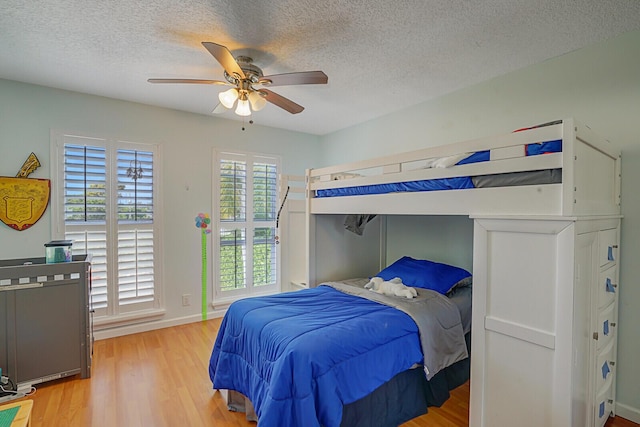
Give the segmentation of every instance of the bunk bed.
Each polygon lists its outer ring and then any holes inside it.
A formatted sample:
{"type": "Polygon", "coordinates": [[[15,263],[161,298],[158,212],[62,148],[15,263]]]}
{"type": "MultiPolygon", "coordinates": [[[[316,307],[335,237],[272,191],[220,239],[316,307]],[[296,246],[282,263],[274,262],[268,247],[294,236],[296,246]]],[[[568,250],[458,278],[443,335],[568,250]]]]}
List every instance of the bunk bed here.
{"type": "MultiPolygon", "coordinates": [[[[386,219],[396,216],[464,216],[473,220],[473,310],[471,326],[471,359],[459,361],[441,371],[443,377],[458,364],[466,363],[471,370],[470,426],[508,425],[515,418],[530,426],[602,426],[615,407],[615,326],[617,322],[617,293],[611,283],[618,283],[617,265],[620,218],[620,153],[588,127],[570,118],[501,135],[306,171],[306,195],[307,275],[300,283],[311,293],[328,291],[322,284],[348,277],[370,277],[388,265],[386,219]],[[375,217],[373,228],[359,238],[343,230],[344,217],[354,215],[375,217]],[[398,183],[400,190],[388,190],[398,183]]],[[[408,401],[393,383],[413,374],[411,385],[429,395],[429,380],[420,369],[403,369],[369,395],[341,407],[344,416],[362,413],[384,401],[393,402],[383,412],[402,412],[408,401]]],[[[238,375],[219,387],[250,393],[246,386],[250,369],[246,368],[244,377],[238,375]]],[[[226,368],[219,364],[220,347],[212,352],[212,379],[226,368]]],[[[447,389],[467,380],[465,376],[454,376],[447,389]]],[[[342,425],[356,425],[355,418],[341,418],[342,425]]],[[[242,326],[229,336],[244,337],[242,326]]],[[[314,326],[313,316],[300,323],[314,326]]],[[[279,422],[260,418],[260,425],[279,422]]],[[[314,404],[327,397],[316,394],[314,404]]],[[[402,359],[402,351],[389,353],[402,359]]],[[[255,392],[250,398],[254,400],[263,398],[255,392]]],[[[379,425],[392,425],[381,419],[379,425]]]]}

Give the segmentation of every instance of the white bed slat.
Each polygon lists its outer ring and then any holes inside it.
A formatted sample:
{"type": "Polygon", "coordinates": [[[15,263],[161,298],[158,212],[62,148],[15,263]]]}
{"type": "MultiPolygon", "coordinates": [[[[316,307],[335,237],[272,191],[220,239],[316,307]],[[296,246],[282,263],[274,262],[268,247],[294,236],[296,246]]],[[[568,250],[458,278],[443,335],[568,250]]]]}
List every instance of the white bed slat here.
{"type": "Polygon", "coordinates": [[[551,169],[562,167],[562,152],[538,156],[514,158],[455,166],[448,168],[439,168],[419,169],[401,172],[339,180],[335,180],[328,182],[314,182],[309,184],[310,190],[350,187],[355,186],[379,184],[443,178],[461,177],[524,171],[551,169]]]}
{"type": "Polygon", "coordinates": [[[562,138],[562,125],[555,125],[547,127],[514,133],[483,138],[451,144],[442,145],[388,156],[310,170],[309,175],[312,179],[326,175],[336,174],[396,164],[449,156],[464,153],[470,153],[498,148],[502,148],[560,139],[562,138]]]}

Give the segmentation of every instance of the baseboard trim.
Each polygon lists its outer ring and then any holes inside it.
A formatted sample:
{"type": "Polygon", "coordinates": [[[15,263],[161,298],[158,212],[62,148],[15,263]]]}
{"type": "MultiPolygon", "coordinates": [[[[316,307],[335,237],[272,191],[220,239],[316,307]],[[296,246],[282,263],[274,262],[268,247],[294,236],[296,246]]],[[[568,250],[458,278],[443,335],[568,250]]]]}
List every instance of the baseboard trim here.
{"type": "MultiPolygon", "coordinates": [[[[202,315],[198,314],[184,317],[162,320],[158,320],[147,322],[143,322],[135,324],[122,326],[118,326],[111,328],[105,328],[94,332],[94,340],[100,340],[138,333],[146,332],[159,329],[202,321],[202,315]]],[[[223,317],[226,312],[226,307],[225,309],[215,310],[208,312],[207,319],[211,319],[223,317]]]]}
{"type": "Polygon", "coordinates": [[[640,409],[616,402],[615,415],[621,417],[634,422],[640,424],[640,409]]]}

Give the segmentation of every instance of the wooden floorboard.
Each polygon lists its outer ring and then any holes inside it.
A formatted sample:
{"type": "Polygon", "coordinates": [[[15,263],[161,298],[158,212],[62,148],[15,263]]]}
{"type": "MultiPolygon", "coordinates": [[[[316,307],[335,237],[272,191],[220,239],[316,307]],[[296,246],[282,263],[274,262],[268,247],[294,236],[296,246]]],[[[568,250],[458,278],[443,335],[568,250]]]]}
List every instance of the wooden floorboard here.
{"type": "MultiPolygon", "coordinates": [[[[228,411],[221,394],[212,390],[208,374],[209,357],[220,323],[220,318],[207,321],[98,341],[95,344],[91,379],[83,380],[75,377],[53,381],[38,385],[36,393],[28,398],[34,399],[31,427],[148,427],[201,427],[256,427],[255,423],[247,422],[243,414],[228,411]]],[[[403,427],[468,427],[469,382],[452,392],[451,398],[440,408],[430,408],[429,413],[403,424],[403,427]]],[[[639,425],[618,417],[607,422],[606,427],[640,427],[639,425]]]]}

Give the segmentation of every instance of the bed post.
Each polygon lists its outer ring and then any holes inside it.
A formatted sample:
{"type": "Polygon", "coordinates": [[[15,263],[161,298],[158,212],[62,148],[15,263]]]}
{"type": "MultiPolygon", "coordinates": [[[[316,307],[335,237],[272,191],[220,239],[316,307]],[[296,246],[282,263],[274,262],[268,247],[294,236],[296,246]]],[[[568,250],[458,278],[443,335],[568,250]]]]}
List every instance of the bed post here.
{"type": "Polygon", "coordinates": [[[568,216],[574,215],[574,206],[576,202],[575,179],[575,160],[576,156],[574,143],[577,131],[577,125],[572,118],[563,119],[562,128],[563,147],[562,172],[562,182],[567,185],[562,185],[562,199],[561,214],[568,216]]]}
{"type": "Polygon", "coordinates": [[[380,225],[379,229],[380,235],[379,258],[379,262],[378,271],[380,271],[388,265],[386,260],[387,256],[387,215],[380,215],[380,225]]]}
{"type": "Polygon", "coordinates": [[[311,169],[306,169],[305,178],[305,214],[306,218],[305,222],[306,242],[306,259],[307,273],[305,279],[308,287],[314,287],[316,284],[316,267],[315,263],[316,255],[315,251],[316,245],[316,222],[315,218],[311,213],[311,202],[313,195],[311,188],[310,190],[311,174],[311,169]]]}

